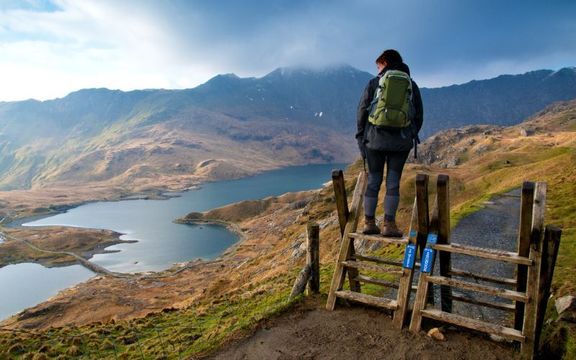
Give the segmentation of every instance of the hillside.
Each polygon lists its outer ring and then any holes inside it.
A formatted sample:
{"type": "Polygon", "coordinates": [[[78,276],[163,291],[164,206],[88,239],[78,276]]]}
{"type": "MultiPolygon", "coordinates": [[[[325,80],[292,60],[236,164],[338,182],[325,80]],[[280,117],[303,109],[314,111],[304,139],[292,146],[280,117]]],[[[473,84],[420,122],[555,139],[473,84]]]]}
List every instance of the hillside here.
{"type": "MultiPolygon", "coordinates": [[[[127,92],[103,89],[83,89],[60,99],[45,101],[0,102],[0,190],[68,188],[72,194],[84,191],[73,187],[110,188],[101,198],[108,198],[119,193],[135,193],[160,189],[183,189],[204,181],[239,177],[288,165],[351,161],[358,154],[354,139],[356,106],[363,88],[372,75],[348,66],[338,66],[324,69],[280,68],[260,78],[240,78],[232,74],[220,75],[193,89],[181,90],[140,90],[127,92]]],[[[435,89],[421,89],[426,111],[423,138],[442,129],[471,124],[513,125],[554,101],[576,98],[576,69],[566,68],[558,71],[541,70],[519,75],[504,75],[496,78],[435,89]]],[[[79,195],[73,202],[86,200],[79,195]]]]}
{"type": "MultiPolygon", "coordinates": [[[[208,262],[192,262],[162,274],[135,277],[127,279],[99,277],[62,293],[51,300],[26,311],[3,323],[2,325],[33,332],[8,332],[0,342],[0,352],[15,354],[42,352],[51,356],[74,349],[75,355],[96,353],[105,359],[123,353],[129,356],[142,351],[151,356],[162,356],[168,349],[185,357],[207,354],[231,339],[251,333],[263,320],[291,307],[293,303],[286,300],[293,281],[304,260],[305,223],[309,220],[316,220],[321,226],[321,292],[326,295],[338,246],[338,227],[331,187],[326,187],[321,190],[266,199],[260,202],[240,203],[192,217],[218,218],[234,222],[242,231],[244,239],[216,260],[208,262]],[[244,209],[248,204],[249,216],[245,216],[244,209]],[[65,327],[46,330],[50,326],[65,327]]],[[[412,183],[416,173],[424,172],[433,176],[442,172],[450,175],[453,224],[483,204],[490,196],[519,187],[523,180],[544,181],[548,182],[548,196],[546,222],[564,227],[553,287],[555,297],[576,291],[573,273],[576,251],[576,205],[573,200],[576,181],[576,101],[554,104],[520,125],[509,127],[482,127],[451,130],[437,135],[422,145],[423,153],[430,155],[433,148],[438,157],[425,157],[427,163],[409,164],[403,177],[399,223],[406,228],[414,191],[412,183]],[[456,165],[448,161],[454,156],[460,159],[456,165]]],[[[346,171],[347,187],[350,191],[362,164],[356,163],[346,171]]],[[[375,249],[367,244],[360,244],[363,250],[401,256],[396,247],[375,249]]],[[[574,329],[572,327],[568,345],[569,354],[576,354],[574,329]]],[[[466,342],[486,341],[471,335],[466,342]]]]}

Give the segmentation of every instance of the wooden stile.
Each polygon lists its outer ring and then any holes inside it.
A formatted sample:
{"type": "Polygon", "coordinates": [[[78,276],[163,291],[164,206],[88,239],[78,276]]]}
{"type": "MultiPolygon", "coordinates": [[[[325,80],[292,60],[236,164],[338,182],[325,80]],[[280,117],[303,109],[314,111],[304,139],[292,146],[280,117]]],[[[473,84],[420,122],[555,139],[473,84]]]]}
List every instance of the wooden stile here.
{"type": "MultiPolygon", "coordinates": [[[[429,318],[459,326],[501,336],[521,343],[521,358],[532,359],[537,349],[555,264],[561,232],[556,228],[547,226],[544,238],[544,217],[546,202],[546,183],[524,182],[522,192],[522,200],[518,241],[518,253],[447,243],[439,243],[429,246],[439,251],[439,257],[444,253],[456,253],[510,263],[518,264],[517,280],[477,274],[462,270],[452,269],[448,264],[438,277],[424,272],[420,274],[410,329],[419,333],[423,317],[429,318]],[[450,294],[449,299],[503,310],[516,313],[515,326],[510,328],[450,313],[448,309],[452,307],[443,301],[442,310],[426,308],[426,299],[429,293],[429,283],[434,283],[451,289],[453,287],[492,295],[514,301],[515,304],[479,300],[473,297],[450,294]],[[515,291],[451,278],[444,274],[461,277],[466,277],[498,284],[502,284],[516,287],[515,291]],[[518,321],[522,323],[519,330],[517,326],[518,321]]],[[[430,227],[435,227],[435,217],[430,227]]]]}
{"type": "MultiPolygon", "coordinates": [[[[366,185],[365,174],[361,174],[356,186],[349,212],[349,217],[341,241],[341,246],[326,306],[329,311],[334,309],[337,298],[363,303],[368,305],[380,307],[394,311],[394,323],[401,327],[404,322],[410,293],[414,268],[403,268],[403,263],[397,260],[359,254],[355,254],[353,250],[353,243],[355,239],[360,240],[375,241],[398,245],[417,244],[417,202],[415,198],[409,233],[406,238],[392,238],[379,235],[367,235],[355,232],[358,224],[358,218],[366,185]],[[390,288],[398,288],[397,299],[392,299],[360,293],[360,286],[353,287],[351,282],[350,290],[343,290],[345,272],[349,274],[351,280],[359,283],[368,283],[390,288]],[[352,270],[368,271],[390,275],[400,275],[400,280],[398,284],[388,280],[362,275],[357,271],[353,275],[352,270]]],[[[343,180],[337,180],[334,187],[337,200],[337,206],[342,209],[346,208],[340,198],[345,196],[345,192],[336,189],[342,189],[343,180]]],[[[420,193],[426,195],[421,201],[427,205],[427,175],[420,176],[425,182],[420,181],[420,186],[426,185],[426,189],[421,189],[420,193]]],[[[333,179],[338,178],[342,173],[333,172],[333,179]]],[[[346,212],[342,210],[338,210],[339,218],[346,212]]],[[[428,217],[422,217],[426,222],[428,217]]],[[[427,234],[423,234],[424,240],[427,234]]]]}

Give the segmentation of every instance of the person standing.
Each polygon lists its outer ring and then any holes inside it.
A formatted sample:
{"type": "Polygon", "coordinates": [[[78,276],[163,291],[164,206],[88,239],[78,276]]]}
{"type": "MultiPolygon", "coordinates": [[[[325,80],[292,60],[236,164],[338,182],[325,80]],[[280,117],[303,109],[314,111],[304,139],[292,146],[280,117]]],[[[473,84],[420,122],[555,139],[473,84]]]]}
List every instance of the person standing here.
{"type": "Polygon", "coordinates": [[[400,181],[404,165],[413,146],[416,154],[416,145],[419,141],[417,137],[423,122],[423,107],[419,88],[410,76],[410,70],[397,50],[387,49],[375,60],[379,75],[369,81],[361,97],[357,113],[357,130],[356,137],[361,154],[368,167],[368,183],[364,196],[364,211],[365,215],[364,234],[380,234],[389,237],[403,237],[402,233],[398,228],[395,220],[400,198],[400,181]],[[376,224],[375,216],[380,188],[383,181],[386,166],[386,192],[384,200],[384,223],[382,233],[376,224]]]}

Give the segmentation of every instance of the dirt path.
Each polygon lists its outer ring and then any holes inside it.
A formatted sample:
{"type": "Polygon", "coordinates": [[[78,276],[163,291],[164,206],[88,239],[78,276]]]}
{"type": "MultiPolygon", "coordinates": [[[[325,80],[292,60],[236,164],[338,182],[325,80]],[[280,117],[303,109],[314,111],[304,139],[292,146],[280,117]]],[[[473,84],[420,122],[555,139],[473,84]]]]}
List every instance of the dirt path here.
{"type": "MultiPolygon", "coordinates": [[[[309,300],[297,310],[266,323],[250,337],[229,345],[221,352],[212,356],[213,359],[398,359],[475,359],[484,360],[513,358],[517,353],[511,344],[492,341],[482,334],[476,334],[451,327],[443,329],[448,341],[439,342],[425,336],[414,335],[405,329],[400,332],[393,327],[390,316],[379,311],[358,306],[348,308],[341,306],[332,312],[326,311],[321,298],[309,300]]],[[[502,196],[496,197],[485,203],[483,209],[463,219],[452,232],[451,242],[514,251],[516,247],[516,235],[518,223],[519,205],[518,190],[502,196]]],[[[481,274],[513,278],[514,268],[505,264],[463,256],[453,255],[453,267],[481,274]]],[[[471,317],[503,323],[510,323],[509,315],[501,311],[455,302],[453,311],[471,317]]],[[[479,297],[478,293],[468,293],[461,291],[459,295],[479,297]]],[[[494,298],[483,298],[491,301],[502,300],[494,298]]]]}
{"type": "Polygon", "coordinates": [[[405,329],[400,332],[393,327],[390,315],[375,310],[356,306],[348,308],[340,306],[332,313],[323,309],[323,299],[311,299],[294,311],[265,323],[251,337],[229,345],[225,350],[210,357],[210,359],[233,360],[265,359],[270,360],[309,359],[385,359],[389,360],[422,359],[439,359],[444,360],[469,359],[473,360],[512,359],[516,353],[510,345],[495,343],[482,336],[451,329],[445,331],[447,341],[442,342],[436,341],[424,335],[414,335],[405,329]]]}

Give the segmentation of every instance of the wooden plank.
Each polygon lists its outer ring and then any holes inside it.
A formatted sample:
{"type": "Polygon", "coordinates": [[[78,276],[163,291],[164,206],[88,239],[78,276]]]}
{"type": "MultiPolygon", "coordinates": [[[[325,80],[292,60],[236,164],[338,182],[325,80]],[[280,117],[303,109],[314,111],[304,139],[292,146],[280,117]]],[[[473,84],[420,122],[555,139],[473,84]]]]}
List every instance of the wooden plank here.
{"type": "Polygon", "coordinates": [[[354,259],[364,261],[368,261],[383,264],[395,266],[402,266],[402,261],[398,260],[383,258],[374,256],[370,256],[358,254],[354,254],[354,259]]]}
{"type": "Polygon", "coordinates": [[[409,330],[414,333],[418,333],[421,328],[422,317],[422,313],[426,306],[427,294],[429,289],[427,280],[428,276],[426,273],[420,273],[413,310],[409,330]]]}
{"type": "MultiPolygon", "coordinates": [[[[535,185],[533,182],[524,182],[522,186],[521,198],[520,219],[518,233],[518,256],[528,257],[529,255],[531,226],[535,185]]],[[[527,283],[527,266],[518,264],[516,274],[517,283],[516,287],[516,291],[525,292],[527,283]]],[[[516,311],[514,317],[514,328],[521,331],[523,326],[524,310],[525,304],[520,302],[516,304],[516,311]]]]}
{"type": "Polygon", "coordinates": [[[544,232],[544,220],[546,201],[546,183],[538,182],[535,187],[532,224],[530,242],[530,258],[534,264],[528,268],[527,285],[526,294],[530,300],[525,305],[525,309],[523,327],[522,331],[527,340],[521,345],[521,353],[524,358],[533,358],[536,350],[535,342],[536,336],[536,325],[538,298],[538,294],[540,287],[541,260],[543,240],[542,239],[544,232]]]}
{"type": "Polygon", "coordinates": [[[499,277],[475,273],[459,269],[451,269],[449,272],[450,275],[455,276],[472,278],[478,280],[499,284],[508,285],[516,285],[516,279],[506,278],[499,277]]]}
{"type": "Polygon", "coordinates": [[[433,245],[432,248],[441,251],[445,251],[484,258],[494,260],[517,264],[531,265],[532,261],[528,257],[518,256],[516,253],[499,250],[457,244],[453,243],[448,245],[433,245]]]}
{"type": "MultiPolygon", "coordinates": [[[[356,187],[354,191],[349,217],[342,237],[340,250],[336,264],[327,301],[326,308],[329,310],[333,310],[335,305],[336,297],[336,291],[341,290],[345,279],[346,270],[342,264],[342,262],[353,257],[353,244],[352,239],[347,235],[356,231],[358,224],[364,192],[367,184],[365,172],[361,172],[358,177],[356,187]]],[[[358,284],[358,285],[350,288],[354,291],[359,291],[359,282],[355,281],[352,281],[358,274],[350,271],[351,279],[351,284],[358,284]]]]}
{"type": "Polygon", "coordinates": [[[527,298],[526,294],[506,289],[498,288],[490,286],[479,284],[462,281],[456,279],[448,278],[440,276],[428,276],[427,279],[428,281],[433,283],[455,287],[457,288],[469,290],[488,294],[511,300],[526,302],[527,298]]]}
{"type": "Polygon", "coordinates": [[[520,331],[514,329],[469,318],[459,315],[444,312],[434,309],[427,309],[422,311],[422,315],[428,318],[470,329],[499,336],[509,340],[513,340],[523,342],[525,338],[520,331]]]}
{"type": "Polygon", "coordinates": [[[369,305],[384,308],[391,310],[396,310],[397,306],[397,302],[394,300],[384,298],[345,290],[335,292],[337,297],[352,301],[358,302],[369,305]]]}
{"type": "Polygon", "coordinates": [[[534,345],[535,343],[535,349],[539,349],[539,342],[548,303],[553,276],[559,248],[562,230],[555,226],[549,225],[545,227],[544,242],[542,248],[542,259],[540,275],[540,288],[538,296],[538,304],[534,345]]]}
{"type": "MultiPolygon", "coordinates": [[[[437,244],[444,245],[450,244],[450,197],[449,176],[444,174],[439,174],[437,181],[437,193],[438,215],[438,235],[437,244]]],[[[439,252],[438,256],[440,276],[450,277],[451,263],[451,253],[447,252],[439,252]]],[[[440,290],[441,298],[441,307],[444,312],[452,312],[452,291],[451,287],[442,285],[440,290]]]]}
{"type": "Polygon", "coordinates": [[[342,261],[342,265],[347,268],[354,268],[360,270],[372,271],[377,272],[388,274],[402,274],[402,270],[395,268],[391,267],[387,267],[374,264],[350,260],[351,261],[342,261]]]}
{"type": "Polygon", "coordinates": [[[358,281],[364,283],[368,283],[376,285],[385,286],[383,287],[393,288],[397,289],[399,286],[397,283],[381,279],[379,279],[363,275],[358,275],[356,279],[358,281]]]}
{"type": "Polygon", "coordinates": [[[515,305],[513,304],[500,303],[483,300],[479,300],[475,298],[452,294],[452,298],[453,300],[472,304],[497,309],[505,311],[514,312],[515,310],[515,305]]]}
{"type": "MultiPolygon", "coordinates": [[[[403,268],[399,283],[397,295],[398,310],[394,312],[393,324],[398,329],[402,328],[406,320],[412,284],[414,269],[403,268]]],[[[417,235],[414,235],[417,227],[417,201],[415,197],[413,205],[410,223],[410,228],[408,232],[408,241],[409,243],[417,246],[417,235]]]]}
{"type": "Polygon", "coordinates": [[[385,237],[381,235],[369,235],[358,233],[351,233],[350,236],[351,237],[358,240],[362,240],[377,241],[381,242],[394,244],[403,245],[407,244],[408,240],[407,236],[403,238],[385,237]]]}
{"type": "Polygon", "coordinates": [[[309,222],[307,225],[307,265],[310,266],[311,270],[310,278],[308,282],[308,292],[314,294],[318,294],[320,289],[320,272],[319,249],[319,225],[313,222],[309,222]]]}
{"type": "Polygon", "coordinates": [[[347,199],[347,195],[345,186],[345,182],[342,170],[332,170],[332,181],[334,192],[338,218],[340,227],[340,232],[342,236],[349,216],[349,212],[347,199]]]}

